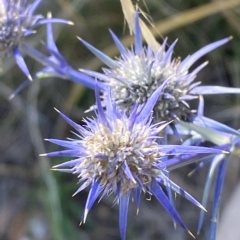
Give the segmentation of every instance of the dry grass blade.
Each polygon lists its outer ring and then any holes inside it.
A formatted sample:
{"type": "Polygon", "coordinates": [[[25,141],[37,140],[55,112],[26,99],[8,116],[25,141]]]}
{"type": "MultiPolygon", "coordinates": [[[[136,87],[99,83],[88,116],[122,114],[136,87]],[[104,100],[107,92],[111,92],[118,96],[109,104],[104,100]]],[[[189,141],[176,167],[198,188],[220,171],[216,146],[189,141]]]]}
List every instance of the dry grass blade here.
{"type": "Polygon", "coordinates": [[[225,11],[224,14],[225,17],[229,23],[233,28],[234,30],[238,32],[239,36],[240,34],[239,18],[237,15],[233,10],[228,10],[230,11],[225,11]]]}
{"type": "Polygon", "coordinates": [[[130,33],[134,32],[134,18],[135,10],[133,5],[131,1],[132,0],[120,0],[123,12],[126,20],[130,29],[130,33]]]}
{"type": "MultiPolygon", "coordinates": [[[[212,3],[205,4],[190,10],[187,10],[180,13],[172,16],[166,19],[167,20],[162,20],[156,23],[154,27],[150,28],[150,30],[155,37],[158,33],[165,34],[174,30],[180,27],[185,26],[192,23],[222,11],[235,7],[240,4],[240,0],[230,0],[228,1],[220,1],[212,3]]],[[[87,67],[92,70],[101,68],[102,62],[96,58],[95,58],[85,63],[87,67]]],[[[109,56],[112,57],[118,54],[118,51],[114,44],[104,49],[103,52],[109,56]]],[[[125,36],[121,41],[126,47],[130,47],[132,43],[132,36],[125,36]]]]}
{"type": "MultiPolygon", "coordinates": [[[[155,25],[155,27],[161,34],[165,34],[180,27],[187,25],[204,18],[213,15],[217,13],[237,6],[240,4],[240,0],[232,0],[224,1],[226,0],[223,0],[219,1],[205,4],[201,6],[195,8],[191,10],[187,10],[181,13],[177,14],[173,16],[168,19],[161,21],[155,25]]],[[[157,35],[157,31],[152,34],[157,35]]],[[[154,31],[154,28],[152,28],[151,31],[154,31]]]]}
{"type": "MultiPolygon", "coordinates": [[[[135,7],[134,6],[131,1],[132,0],[120,0],[123,12],[126,20],[130,29],[130,32],[134,32],[135,7]]],[[[160,44],[158,43],[152,33],[146,25],[141,19],[140,22],[140,23],[143,36],[145,40],[152,49],[159,49],[160,44]]]]}
{"type": "MultiPolygon", "coordinates": [[[[233,28],[234,30],[238,32],[239,36],[240,34],[239,18],[238,15],[239,15],[236,10],[237,9],[232,9],[230,10],[224,11],[223,14],[224,15],[226,19],[233,28]]],[[[219,0],[213,0],[213,2],[219,2],[219,0]]]]}

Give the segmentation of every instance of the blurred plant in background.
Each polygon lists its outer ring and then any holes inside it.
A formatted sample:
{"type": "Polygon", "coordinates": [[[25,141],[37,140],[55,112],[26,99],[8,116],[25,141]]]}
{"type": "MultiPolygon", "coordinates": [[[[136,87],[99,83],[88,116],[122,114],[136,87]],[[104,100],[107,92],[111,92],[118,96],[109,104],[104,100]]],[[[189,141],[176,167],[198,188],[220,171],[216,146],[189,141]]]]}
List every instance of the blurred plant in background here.
{"type": "MultiPolygon", "coordinates": [[[[9,97],[23,80],[11,59],[3,59],[0,86],[0,116],[1,184],[0,239],[119,239],[117,207],[112,207],[113,197],[103,198],[98,206],[94,206],[88,220],[84,226],[78,227],[79,219],[84,211],[83,207],[88,194],[87,190],[71,198],[77,187],[74,176],[61,174],[49,171],[51,165],[59,164],[59,159],[49,161],[46,157],[39,159],[38,154],[56,150],[57,148],[44,144],[42,139],[52,137],[62,139],[66,138],[70,129],[53,110],[55,106],[77,123],[82,125],[81,118],[93,115],[84,111],[94,104],[94,93],[83,86],[75,84],[69,81],[61,81],[57,76],[33,82],[12,100],[8,101],[9,97]]],[[[223,1],[176,1],[150,0],[146,2],[138,0],[139,8],[143,10],[147,19],[154,23],[151,29],[159,43],[168,35],[169,42],[173,42],[177,37],[179,41],[174,51],[174,56],[186,57],[190,53],[195,52],[203,46],[227,36],[234,36],[233,40],[228,44],[207,56],[209,63],[197,76],[206,85],[216,85],[230,87],[239,87],[239,72],[238,67],[240,62],[239,37],[240,33],[239,22],[240,1],[235,0],[223,1]]],[[[117,56],[118,52],[108,33],[109,28],[116,33],[125,47],[130,47],[134,39],[128,34],[128,26],[124,27],[124,19],[120,2],[107,0],[96,1],[58,0],[47,1],[43,0],[37,12],[45,12],[52,11],[53,16],[74,21],[75,26],[54,26],[56,40],[59,51],[73,69],[90,69],[94,71],[101,71],[102,63],[96,58],[77,40],[75,36],[80,36],[111,57],[117,56]]],[[[183,229],[179,228],[173,231],[173,222],[153,198],[149,204],[142,200],[139,215],[135,217],[135,210],[130,207],[129,212],[128,239],[191,239],[183,229]]],[[[239,128],[239,95],[217,95],[217,97],[205,97],[204,115],[214,119],[235,129],[239,128]]],[[[189,192],[197,199],[201,199],[208,172],[208,165],[198,170],[191,177],[187,175],[199,165],[193,164],[171,172],[171,178],[189,192]]],[[[234,161],[238,153],[230,158],[224,183],[225,187],[221,195],[223,208],[228,199],[239,179],[239,161],[234,161]]],[[[195,234],[197,228],[199,211],[186,201],[178,198],[174,201],[177,209],[189,229],[195,234]]],[[[211,202],[213,198],[213,192],[211,188],[207,207],[208,212],[198,239],[208,239],[211,216],[211,202]]],[[[46,28],[44,26],[28,40],[30,44],[43,53],[47,50],[38,39],[45,39],[46,28]]],[[[36,73],[42,70],[40,65],[36,63],[26,56],[25,61],[31,73],[36,73]]],[[[230,142],[237,136],[237,132],[227,136],[230,142]]],[[[148,39],[153,46],[157,47],[153,39],[148,39]]],[[[213,139],[207,139],[210,145],[214,143],[213,139]]],[[[224,139],[223,135],[214,135],[224,139]]],[[[232,150],[230,144],[226,150],[232,150]]],[[[148,26],[150,21],[144,21],[148,26]]],[[[200,64],[197,62],[193,69],[200,64]]]]}

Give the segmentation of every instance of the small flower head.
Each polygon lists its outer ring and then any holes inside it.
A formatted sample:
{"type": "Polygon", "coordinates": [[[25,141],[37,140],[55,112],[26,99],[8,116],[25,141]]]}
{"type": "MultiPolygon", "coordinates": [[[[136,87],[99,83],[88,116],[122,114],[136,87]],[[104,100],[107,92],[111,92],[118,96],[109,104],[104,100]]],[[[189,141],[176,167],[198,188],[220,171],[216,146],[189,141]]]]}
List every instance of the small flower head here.
{"type": "Polygon", "coordinates": [[[2,57],[8,56],[12,54],[13,50],[17,47],[20,42],[22,38],[34,33],[33,29],[39,22],[43,17],[40,15],[33,15],[36,8],[40,2],[40,0],[35,0],[33,4],[28,4],[26,0],[2,0],[0,4],[0,52],[2,57]]]}
{"type": "MultiPolygon", "coordinates": [[[[99,79],[112,87],[112,98],[122,110],[126,109],[130,110],[134,106],[136,102],[140,104],[146,103],[149,98],[158,87],[165,83],[165,86],[154,109],[154,116],[160,121],[165,121],[174,119],[178,119],[190,122],[193,111],[188,104],[189,100],[196,99],[201,94],[203,89],[198,89],[199,82],[194,82],[198,72],[206,66],[207,62],[205,62],[192,71],[188,69],[201,57],[216,48],[228,42],[230,38],[224,39],[208,45],[204,47],[192,55],[185,58],[183,61],[179,58],[172,58],[176,41],[167,48],[167,38],[157,52],[152,50],[150,46],[144,47],[142,43],[141,31],[138,14],[136,12],[135,25],[135,46],[130,50],[125,48],[115,34],[111,32],[114,41],[120,52],[120,57],[114,60],[110,58],[86,42],[81,40],[85,46],[89,49],[109,67],[103,69],[104,74],[97,73],[92,71],[82,70],[83,72],[99,79]]],[[[106,94],[103,92],[103,101],[106,101],[106,94]]]]}
{"type": "Polygon", "coordinates": [[[34,12],[41,0],[36,0],[30,5],[27,0],[1,0],[0,5],[0,58],[4,58],[13,55],[15,58],[16,62],[20,68],[30,80],[32,80],[31,76],[23,58],[19,50],[19,45],[23,38],[32,34],[35,32],[33,29],[36,25],[41,24],[43,17],[40,15],[34,15],[34,12]]]}
{"type": "Polygon", "coordinates": [[[61,116],[77,131],[78,140],[74,139],[65,140],[47,139],[51,142],[67,148],[67,150],[49,153],[45,155],[52,156],[71,156],[75,159],[63,163],[53,167],[53,169],[66,172],[70,172],[77,175],[81,184],[75,195],[90,185],[90,190],[83,215],[82,222],[84,223],[90,209],[98,197],[102,197],[110,194],[114,194],[119,205],[119,219],[121,238],[125,240],[126,232],[127,215],[129,199],[133,197],[138,209],[141,192],[153,194],[169,213],[173,219],[189,232],[171,202],[162,189],[161,185],[168,187],[186,198],[197,206],[202,207],[195,199],[168,178],[165,170],[160,167],[161,163],[169,154],[172,155],[186,153],[210,153],[219,152],[219,150],[198,147],[159,145],[159,132],[168,124],[164,123],[160,123],[152,125],[152,110],[162,90],[161,86],[153,93],[144,106],[135,105],[130,114],[126,114],[122,111],[119,111],[115,103],[111,103],[111,94],[108,90],[106,105],[106,111],[104,111],[97,91],[96,90],[97,112],[97,117],[92,119],[85,119],[85,126],[81,126],[75,123],[60,112],[61,116]]]}
{"type": "MultiPolygon", "coordinates": [[[[48,22],[51,21],[38,14],[36,16],[34,13],[39,4],[42,0],[34,0],[30,4],[28,0],[1,0],[0,3],[0,59],[10,56],[14,56],[17,64],[29,79],[31,80],[31,76],[26,65],[24,60],[20,52],[20,45],[26,37],[35,33],[36,32],[34,29],[35,27],[48,22]]],[[[69,22],[64,20],[58,19],[52,19],[52,22],[69,23],[69,22]]]]}

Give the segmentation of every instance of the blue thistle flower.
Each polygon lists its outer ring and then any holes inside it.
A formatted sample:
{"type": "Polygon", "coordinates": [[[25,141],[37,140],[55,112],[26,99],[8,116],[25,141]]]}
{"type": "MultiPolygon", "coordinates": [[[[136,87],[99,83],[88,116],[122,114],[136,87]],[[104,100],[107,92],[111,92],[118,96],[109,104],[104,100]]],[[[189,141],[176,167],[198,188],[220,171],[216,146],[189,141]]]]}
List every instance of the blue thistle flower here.
{"type": "Polygon", "coordinates": [[[169,155],[194,154],[214,154],[221,153],[221,150],[202,147],[197,147],[176,145],[159,145],[159,132],[165,128],[168,123],[162,123],[152,124],[153,119],[152,110],[158,100],[162,90],[162,85],[152,95],[147,101],[145,105],[135,104],[130,114],[119,110],[115,103],[111,101],[112,97],[109,89],[108,91],[106,105],[106,109],[104,112],[97,88],[96,93],[97,117],[92,119],[85,119],[85,126],[78,125],[63,114],[59,112],[62,117],[77,131],[76,135],[79,139],[58,140],[56,139],[46,139],[50,142],[68,148],[66,150],[48,153],[42,155],[51,156],[70,156],[75,158],[60,164],[53,167],[54,170],[73,173],[78,176],[79,180],[82,184],[75,193],[74,195],[80,192],[90,185],[90,189],[82,219],[84,224],[89,211],[98,197],[104,197],[105,195],[114,194],[119,205],[119,227],[122,240],[126,238],[127,215],[129,202],[130,198],[134,198],[138,210],[140,202],[140,197],[141,193],[148,193],[155,196],[174,220],[191,234],[162,188],[161,185],[171,189],[175,192],[181,195],[197,206],[203,209],[201,205],[194,198],[175,183],[170,180],[166,171],[161,166],[161,162],[169,155]]]}
{"type": "MultiPolygon", "coordinates": [[[[187,121],[192,121],[192,116],[195,116],[196,111],[191,109],[189,105],[189,100],[198,99],[200,95],[209,94],[232,93],[240,93],[240,89],[236,89],[217,86],[199,86],[201,82],[194,82],[199,72],[206,66],[208,62],[203,63],[190,72],[189,69],[199,58],[213,50],[228,42],[231,38],[226,38],[208,45],[202,48],[195,53],[182,60],[179,58],[172,58],[172,57],[177,40],[167,48],[167,37],[158,51],[152,50],[150,46],[144,47],[142,43],[142,37],[138,14],[136,12],[135,23],[135,39],[134,46],[130,50],[124,47],[115,34],[111,30],[110,32],[115,43],[120,52],[120,56],[116,59],[112,59],[85,41],[80,39],[83,44],[105,64],[108,68],[103,68],[103,73],[100,73],[88,70],[80,70],[84,73],[96,78],[112,88],[112,98],[122,110],[131,110],[137,101],[138,104],[146,103],[148,99],[157,88],[166,82],[163,92],[159,98],[154,109],[154,116],[159,121],[167,121],[175,119],[187,121]]],[[[106,102],[106,91],[103,90],[103,102],[106,102]]]]}
{"type": "MultiPolygon", "coordinates": [[[[36,9],[41,1],[42,0],[34,0],[32,4],[28,3],[28,0],[1,0],[0,3],[0,59],[14,55],[16,62],[20,68],[28,78],[29,80],[33,80],[31,76],[24,60],[20,52],[19,47],[20,43],[28,36],[33,34],[37,31],[34,30],[35,27],[49,22],[49,20],[45,19],[41,14],[33,15],[36,9]]],[[[52,22],[67,23],[71,22],[59,19],[51,19],[52,22]]]]}

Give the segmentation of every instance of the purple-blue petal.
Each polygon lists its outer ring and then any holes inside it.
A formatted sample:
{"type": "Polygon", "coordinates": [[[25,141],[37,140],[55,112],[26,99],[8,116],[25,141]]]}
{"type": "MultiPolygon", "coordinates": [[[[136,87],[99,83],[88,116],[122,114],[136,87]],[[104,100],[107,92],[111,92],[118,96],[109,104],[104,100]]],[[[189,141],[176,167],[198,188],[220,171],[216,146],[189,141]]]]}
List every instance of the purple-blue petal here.
{"type": "Polygon", "coordinates": [[[83,223],[85,223],[86,219],[87,216],[89,211],[94,203],[98,197],[102,190],[102,186],[100,184],[100,180],[94,180],[94,182],[93,182],[89,193],[88,196],[85,207],[83,217],[83,223]]]}
{"type": "Polygon", "coordinates": [[[13,99],[16,95],[20,92],[32,82],[33,81],[31,81],[29,79],[25,80],[21,85],[20,83],[20,86],[16,88],[18,89],[15,89],[13,93],[9,96],[9,100],[13,99]]]}
{"type": "Polygon", "coordinates": [[[127,194],[122,194],[119,199],[119,226],[121,238],[121,240],[125,240],[126,238],[127,220],[128,212],[129,202],[130,194],[126,193],[127,194]]]}
{"type": "Polygon", "coordinates": [[[32,80],[31,74],[30,74],[27,66],[21,54],[18,49],[19,48],[15,48],[13,51],[14,56],[17,64],[19,67],[24,73],[28,78],[31,82],[32,80]]]}
{"type": "Polygon", "coordinates": [[[221,194],[223,189],[223,185],[225,177],[227,165],[227,159],[226,159],[222,161],[219,166],[217,176],[215,189],[214,196],[213,205],[212,216],[211,216],[213,220],[211,223],[210,232],[210,240],[215,240],[216,238],[216,231],[218,223],[218,217],[221,199],[221,194]]]}
{"type": "Polygon", "coordinates": [[[46,141],[48,141],[57,145],[68,148],[75,149],[77,148],[75,147],[79,147],[81,146],[80,142],[75,140],[73,141],[60,140],[56,139],[46,139],[46,141]]]}
{"type": "Polygon", "coordinates": [[[48,18],[46,19],[42,19],[38,21],[36,25],[41,25],[51,23],[58,23],[64,24],[68,24],[72,23],[67,20],[55,18],[48,18]]]}
{"type": "MultiPolygon", "coordinates": [[[[95,89],[95,79],[92,78],[86,75],[81,73],[81,72],[75,70],[70,67],[66,69],[64,73],[64,77],[73,81],[79,84],[81,84],[93,90],[95,89]]],[[[106,88],[106,84],[101,82],[98,82],[98,86],[101,90],[105,90],[106,88]]]]}
{"type": "Polygon", "coordinates": [[[86,181],[76,190],[78,191],[74,192],[75,193],[71,196],[74,196],[81,192],[82,191],[87,187],[90,185],[90,181],[86,181]]]}
{"type": "Polygon", "coordinates": [[[61,157],[65,156],[72,157],[78,157],[80,154],[79,150],[61,150],[63,151],[49,152],[51,153],[41,154],[42,156],[57,157],[61,157]]]}
{"type": "Polygon", "coordinates": [[[198,86],[191,90],[191,94],[207,95],[222,94],[240,94],[240,88],[223,87],[221,86],[198,86]]]}
{"type": "Polygon", "coordinates": [[[188,155],[183,155],[178,157],[172,158],[166,161],[162,162],[159,165],[158,163],[158,168],[161,169],[165,169],[165,168],[170,171],[171,171],[178,168],[188,165],[192,163],[197,163],[200,161],[204,160],[205,161],[203,162],[208,161],[204,159],[211,157],[213,155],[209,154],[186,154],[188,155]]]}
{"type": "Polygon", "coordinates": [[[184,197],[198,207],[202,209],[204,209],[204,207],[193,197],[187,192],[179,186],[169,179],[170,178],[165,177],[163,178],[161,177],[156,180],[165,186],[165,187],[169,188],[180,195],[184,197]]]}
{"type": "Polygon", "coordinates": [[[28,10],[29,14],[33,14],[38,6],[42,0],[36,0],[30,5],[29,6],[28,10]]]}
{"type": "Polygon", "coordinates": [[[195,117],[193,121],[194,124],[199,126],[206,127],[210,129],[212,129],[232,135],[239,136],[240,136],[240,132],[224,124],[209,118],[205,117],[206,116],[203,116],[199,117],[195,117]]]}
{"type": "MultiPolygon", "coordinates": [[[[206,207],[209,194],[210,190],[210,189],[214,175],[214,173],[216,169],[222,161],[224,161],[225,156],[223,155],[217,155],[212,161],[212,163],[209,170],[207,178],[204,189],[202,200],[202,204],[205,208],[206,207]]],[[[205,214],[205,212],[201,210],[198,224],[198,228],[197,233],[199,234],[202,227],[203,222],[205,214]]]]}
{"type": "Polygon", "coordinates": [[[176,222],[186,230],[190,233],[190,232],[185,224],[182,220],[178,213],[174,207],[170,202],[168,198],[162,189],[159,185],[156,180],[153,179],[151,183],[151,188],[150,186],[151,191],[153,194],[162,205],[165,209],[168,212],[175,222],[176,222]]]}
{"type": "Polygon", "coordinates": [[[80,161],[79,159],[75,159],[73,160],[67,161],[57,165],[53,166],[52,168],[56,169],[57,168],[64,168],[68,167],[71,168],[77,165],[80,161]]]}
{"type": "Polygon", "coordinates": [[[127,53],[127,49],[125,47],[114,33],[110,30],[110,33],[119,51],[121,55],[125,55],[126,57],[127,53]]]}
{"type": "Polygon", "coordinates": [[[106,75],[101,73],[89,70],[81,69],[80,70],[80,71],[86,74],[98,79],[98,80],[102,80],[106,82],[109,82],[110,80],[109,76],[106,75]]]}
{"type": "Polygon", "coordinates": [[[70,125],[75,129],[80,132],[82,132],[86,130],[80,125],[76,123],[69,118],[58,110],[56,108],[56,110],[66,122],[70,125]]]}
{"type": "Polygon", "coordinates": [[[225,44],[233,38],[229,37],[224,39],[223,39],[212,43],[207,45],[196,52],[184,60],[182,62],[180,66],[182,68],[188,69],[200,58],[206,54],[221,46],[225,44]]]}
{"type": "Polygon", "coordinates": [[[173,53],[173,50],[178,40],[175,40],[170,46],[165,55],[163,61],[169,64],[171,62],[171,58],[173,53]]]}
{"type": "Polygon", "coordinates": [[[118,64],[113,60],[105,54],[88,43],[82,39],[79,38],[79,39],[90,51],[104,63],[109,67],[113,69],[117,68],[118,66],[118,64]]]}
{"type": "Polygon", "coordinates": [[[213,154],[217,154],[222,153],[224,152],[220,149],[204,147],[193,146],[175,145],[162,145],[164,146],[160,146],[160,151],[161,151],[170,155],[181,154],[192,154],[190,153],[197,154],[207,154],[205,153],[213,154]]]}

